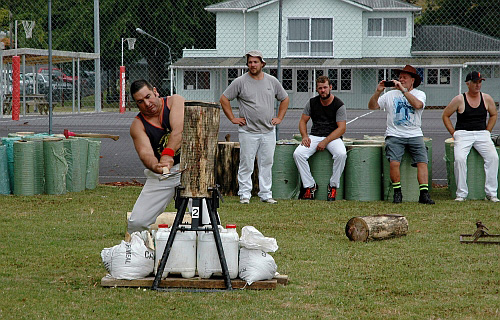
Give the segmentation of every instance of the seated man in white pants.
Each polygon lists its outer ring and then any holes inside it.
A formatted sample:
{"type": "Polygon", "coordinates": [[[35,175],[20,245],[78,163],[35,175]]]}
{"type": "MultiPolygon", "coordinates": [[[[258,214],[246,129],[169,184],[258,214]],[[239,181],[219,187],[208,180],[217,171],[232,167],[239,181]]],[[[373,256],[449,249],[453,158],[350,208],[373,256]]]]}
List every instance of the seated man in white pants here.
{"type": "Polygon", "coordinates": [[[159,180],[165,168],[179,170],[180,152],[184,120],[184,98],[178,95],[160,97],[156,89],[147,80],[138,80],[133,82],[130,88],[131,95],[140,111],[132,122],[130,129],[130,134],[139,157],[146,168],[144,172],[147,180],[133,208],[132,213],[128,220],[128,232],[147,230],[174,197],[175,189],[180,183],[180,175],[175,175],[163,180],[159,180]]]}
{"type": "Polygon", "coordinates": [[[478,71],[474,71],[466,75],[467,92],[456,96],[443,111],[442,118],[445,126],[454,139],[454,155],[455,159],[454,166],[457,188],[455,201],[464,201],[467,197],[468,193],[467,178],[467,158],[471,148],[473,146],[484,159],[486,200],[494,202],[499,202],[497,195],[498,179],[497,181],[499,158],[496,149],[491,138],[491,132],[497,120],[497,111],[494,101],[490,95],[481,92],[482,81],[485,80],[478,71]],[[451,115],[456,112],[457,114],[457,121],[454,129],[450,119],[451,115]],[[486,121],[488,113],[490,118],[486,121]]]}
{"type": "Polygon", "coordinates": [[[329,77],[321,76],[316,79],[316,90],[319,95],[310,99],[307,103],[303,111],[299,124],[299,130],[302,136],[302,143],[295,150],[293,156],[301,177],[303,187],[298,199],[304,199],[313,200],[318,187],[311,173],[308,160],[315,152],[327,149],[332,155],[334,161],[333,165],[332,174],[328,188],[327,201],[334,201],[336,197],[336,193],[340,183],[340,178],[345,166],[346,156],[347,158],[346,149],[342,140],[342,136],[346,130],[346,109],[342,101],[331,93],[332,87],[329,77]],[[312,126],[310,135],[307,134],[307,122],[312,118],[312,126]]]}

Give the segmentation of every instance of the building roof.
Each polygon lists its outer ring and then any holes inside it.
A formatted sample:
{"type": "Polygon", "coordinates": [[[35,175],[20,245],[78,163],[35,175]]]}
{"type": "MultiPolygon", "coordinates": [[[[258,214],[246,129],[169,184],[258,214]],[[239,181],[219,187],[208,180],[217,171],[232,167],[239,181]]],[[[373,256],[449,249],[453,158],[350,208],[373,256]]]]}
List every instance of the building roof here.
{"type": "MultiPolygon", "coordinates": [[[[12,56],[24,56],[26,65],[48,64],[48,58],[49,52],[45,49],[23,48],[17,48],[19,49],[0,50],[0,57],[3,57],[3,63],[8,64],[12,63],[12,56]]],[[[67,62],[71,62],[75,59],[84,60],[89,60],[96,59],[100,57],[100,55],[95,53],[78,52],[74,52],[57,50],[52,50],[52,61],[54,64],[67,62]]]]}
{"type": "Polygon", "coordinates": [[[500,39],[483,34],[469,29],[454,25],[425,25],[423,26],[415,26],[415,37],[412,44],[412,55],[487,55],[500,56],[500,39]]]}
{"type": "MultiPolygon", "coordinates": [[[[399,0],[339,0],[353,5],[358,6],[370,11],[421,11],[421,8],[399,0]]],[[[208,6],[204,9],[210,12],[225,11],[241,11],[245,10],[247,11],[277,2],[279,0],[229,0],[208,6]]]]}

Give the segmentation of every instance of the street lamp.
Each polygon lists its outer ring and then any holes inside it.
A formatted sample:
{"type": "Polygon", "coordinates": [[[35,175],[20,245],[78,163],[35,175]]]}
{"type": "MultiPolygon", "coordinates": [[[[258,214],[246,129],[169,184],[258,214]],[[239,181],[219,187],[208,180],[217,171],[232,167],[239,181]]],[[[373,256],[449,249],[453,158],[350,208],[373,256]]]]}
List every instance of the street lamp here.
{"type": "MultiPolygon", "coordinates": [[[[169,58],[169,67],[172,63],[171,50],[170,46],[166,43],[155,37],[146,32],[140,28],[136,28],[136,32],[137,32],[140,34],[145,35],[153,39],[162,44],[168,48],[169,58]]],[[[173,94],[173,70],[171,70],[170,77],[170,94],[173,94]]]]}

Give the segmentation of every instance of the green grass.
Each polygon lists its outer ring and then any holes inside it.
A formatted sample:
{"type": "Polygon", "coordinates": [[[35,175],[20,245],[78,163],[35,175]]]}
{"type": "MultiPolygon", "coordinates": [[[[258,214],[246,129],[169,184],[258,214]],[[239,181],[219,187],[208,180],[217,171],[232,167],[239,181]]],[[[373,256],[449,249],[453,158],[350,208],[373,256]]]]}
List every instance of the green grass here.
{"type": "MultiPolygon", "coordinates": [[[[266,236],[276,238],[280,249],[273,254],[280,273],[288,275],[289,284],[272,291],[241,290],[219,293],[156,292],[137,288],[102,288],[99,282],[106,273],[100,258],[101,249],[121,243],[126,225],[125,214],[130,211],[140,191],[140,187],[124,187],[99,186],[96,190],[55,196],[0,196],[0,319],[71,319],[75,318],[98,319],[220,319],[224,317],[243,319],[490,319],[500,318],[500,247],[495,245],[467,245],[459,243],[459,233],[473,233],[475,220],[482,220],[492,233],[500,233],[500,205],[482,201],[453,202],[445,189],[434,189],[432,194],[437,203],[433,206],[405,203],[398,205],[382,202],[338,201],[334,202],[282,200],[276,205],[264,204],[253,198],[250,205],[240,205],[236,197],[227,197],[218,209],[223,223],[237,223],[239,232],[244,225],[253,225],[266,236]],[[344,234],[345,223],[352,217],[386,213],[404,214],[410,223],[407,237],[367,243],[350,242],[344,234]]],[[[167,211],[176,211],[170,205],[167,211]]]]}

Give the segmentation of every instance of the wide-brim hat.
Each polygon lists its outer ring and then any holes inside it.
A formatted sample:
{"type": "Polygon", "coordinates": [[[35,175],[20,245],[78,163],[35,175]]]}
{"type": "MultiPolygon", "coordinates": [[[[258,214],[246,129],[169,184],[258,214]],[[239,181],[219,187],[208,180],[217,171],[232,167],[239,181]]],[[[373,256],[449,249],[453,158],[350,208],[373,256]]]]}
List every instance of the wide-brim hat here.
{"type": "Polygon", "coordinates": [[[263,55],[261,51],[257,50],[251,50],[247,52],[245,56],[247,60],[249,56],[255,57],[259,57],[262,62],[263,63],[265,64],[266,62],[263,57],[263,55]]]}
{"type": "Polygon", "coordinates": [[[394,69],[395,74],[396,74],[398,77],[400,73],[403,72],[410,74],[415,80],[413,85],[413,89],[414,88],[418,87],[421,83],[421,78],[416,69],[410,65],[406,65],[403,69],[394,69]]]}

